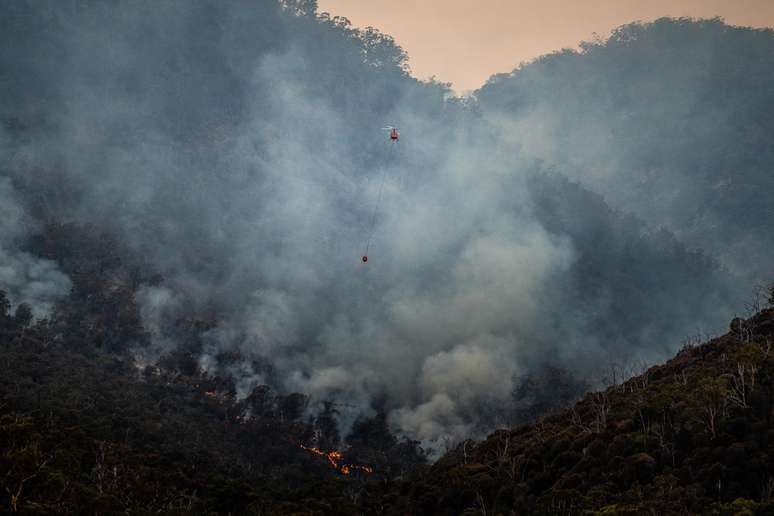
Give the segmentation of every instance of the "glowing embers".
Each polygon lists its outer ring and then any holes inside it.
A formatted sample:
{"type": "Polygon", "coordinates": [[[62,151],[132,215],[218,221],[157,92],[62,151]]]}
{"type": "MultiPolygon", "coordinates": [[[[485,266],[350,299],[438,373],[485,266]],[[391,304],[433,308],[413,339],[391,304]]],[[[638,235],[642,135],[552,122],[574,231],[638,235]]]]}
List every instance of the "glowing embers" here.
{"type": "Polygon", "coordinates": [[[343,454],[338,451],[325,452],[317,448],[304,446],[303,444],[299,444],[299,447],[309,452],[324,458],[328,461],[332,468],[333,468],[345,475],[348,475],[354,471],[360,471],[365,474],[369,474],[373,473],[373,469],[367,466],[361,465],[355,465],[343,463],[343,454]]]}

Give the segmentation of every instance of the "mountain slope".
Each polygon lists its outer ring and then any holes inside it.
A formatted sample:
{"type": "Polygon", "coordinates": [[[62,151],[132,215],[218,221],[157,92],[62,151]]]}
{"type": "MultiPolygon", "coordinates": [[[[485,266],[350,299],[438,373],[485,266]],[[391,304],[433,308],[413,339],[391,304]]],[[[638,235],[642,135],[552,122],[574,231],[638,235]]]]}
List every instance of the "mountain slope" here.
{"type": "Polygon", "coordinates": [[[770,136],[774,130],[774,119],[769,115],[774,107],[774,30],[728,26],[719,19],[705,20],[663,18],[650,23],[635,23],[619,27],[607,41],[586,42],[580,52],[564,51],[546,55],[509,73],[495,75],[476,94],[483,116],[493,122],[525,153],[540,159],[603,196],[614,208],[628,210],[652,225],[664,225],[688,245],[716,255],[731,269],[765,282],[774,272],[769,256],[774,245],[774,218],[768,193],[774,191],[774,145],[770,136]]]}
{"type": "MultiPolygon", "coordinates": [[[[175,320],[181,345],[157,364],[141,365],[139,356],[151,337],[142,325],[135,289],[139,283],[160,281],[146,264],[132,260],[114,240],[90,227],[52,224],[34,245],[41,255],[54,255],[73,282],[72,290],[48,318],[35,319],[31,307],[23,302],[13,308],[0,289],[0,513],[40,514],[191,513],[229,513],[282,514],[315,510],[333,514],[356,514],[349,492],[357,492],[366,478],[391,478],[425,460],[416,443],[394,436],[385,423],[383,413],[357,419],[348,436],[339,435],[336,419],[339,408],[331,403],[319,414],[309,412],[309,396],[297,392],[279,393],[263,383],[238,397],[239,385],[232,376],[215,376],[202,371],[197,360],[201,333],[214,324],[205,317],[175,320]],[[319,455],[339,451],[335,463],[319,455]]],[[[245,358],[236,355],[219,357],[225,364],[242,364],[245,358]]]]}
{"type": "Polygon", "coordinates": [[[698,346],[688,345],[671,360],[603,391],[591,393],[569,409],[543,418],[536,424],[512,430],[499,430],[479,444],[466,442],[411,479],[371,493],[377,503],[368,506],[369,511],[383,506],[383,514],[767,514],[773,513],[774,449],[772,414],[774,403],[774,307],[747,319],[733,319],[730,333],[698,346]]]}
{"type": "Polygon", "coordinates": [[[300,394],[280,395],[263,385],[245,400],[236,401],[233,384],[226,379],[199,374],[189,375],[152,368],[139,372],[122,357],[99,350],[71,350],[61,344],[47,321],[31,325],[23,307],[13,317],[0,310],[0,513],[37,514],[210,514],[288,514],[293,513],[358,514],[350,495],[359,492],[367,479],[390,478],[424,461],[415,444],[393,435],[379,417],[360,420],[345,442],[329,437],[336,427],[330,412],[310,419],[303,413],[308,398],[300,394]],[[320,455],[341,450],[333,461],[320,455]]]}
{"type": "Polygon", "coordinates": [[[604,390],[590,394],[570,408],[518,429],[497,431],[479,445],[467,440],[431,466],[420,466],[411,443],[396,441],[380,418],[356,425],[341,463],[353,465],[349,477],[332,468],[330,462],[298,446],[326,428],[321,418],[314,424],[298,418],[299,399],[274,397],[268,390],[256,390],[246,401],[236,402],[229,380],[149,368],[143,372],[127,367],[123,358],[97,349],[66,349],[50,321],[34,323],[25,304],[9,315],[7,301],[0,301],[0,443],[3,511],[29,514],[60,512],[99,513],[124,512],[287,514],[607,514],[770,513],[774,468],[774,428],[771,417],[774,406],[774,307],[745,320],[733,319],[730,333],[699,346],[688,345],[672,360],[604,390]],[[376,470],[371,476],[356,467],[367,464],[376,470]]]}
{"type": "MultiPolygon", "coordinates": [[[[11,266],[0,271],[0,286],[14,305],[28,301],[36,314],[71,322],[68,345],[77,348],[101,347],[143,365],[161,365],[190,375],[201,367],[214,375],[234,378],[240,400],[262,384],[278,392],[310,395],[310,411],[323,412],[327,403],[338,402],[339,433],[346,434],[359,417],[385,413],[389,424],[429,447],[441,448],[446,440],[483,435],[512,414],[501,414],[521,379],[555,366],[581,378],[598,363],[632,355],[653,362],[671,355],[687,323],[712,332],[739,308],[739,293],[750,290],[694,244],[631,215],[632,208],[564,178],[578,171],[559,167],[552,174],[489,116],[489,100],[453,99],[444,85],[410,77],[404,52],[390,37],[371,29],[355,30],[343,19],[317,12],[314,0],[245,3],[233,1],[104,2],[47,0],[0,5],[0,208],[0,253],[11,266]],[[106,255],[108,244],[119,250],[105,266],[115,274],[89,299],[90,283],[103,276],[82,257],[106,255]],[[403,138],[393,145],[381,127],[399,125],[403,138]],[[78,237],[85,227],[100,237],[94,242],[78,237]],[[374,253],[366,265],[360,259],[367,247],[374,253]]],[[[670,43],[678,53],[694,42],[696,26],[688,23],[670,43]]],[[[630,44],[654,63],[671,63],[668,56],[648,55],[649,39],[641,36],[630,44]]],[[[554,63],[571,76],[574,61],[554,63]]],[[[698,154],[685,151],[683,161],[698,164],[698,154]]],[[[596,77],[584,68],[578,77],[596,77]]]]}

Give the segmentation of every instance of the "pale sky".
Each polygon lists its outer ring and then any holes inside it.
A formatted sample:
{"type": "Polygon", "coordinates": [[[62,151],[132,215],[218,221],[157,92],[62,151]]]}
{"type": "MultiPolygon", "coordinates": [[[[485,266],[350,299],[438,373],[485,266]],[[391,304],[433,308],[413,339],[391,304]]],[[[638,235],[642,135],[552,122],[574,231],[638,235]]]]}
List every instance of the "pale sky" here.
{"type": "Polygon", "coordinates": [[[648,21],[664,16],[722,17],[728,24],[759,27],[774,27],[774,0],[455,0],[318,0],[319,11],[347,17],[355,27],[373,26],[390,35],[408,52],[413,75],[421,79],[433,76],[444,82],[451,82],[458,93],[478,89],[493,73],[509,72],[520,63],[561,48],[576,48],[579,41],[592,39],[594,32],[605,38],[617,26],[637,20],[648,21]]]}

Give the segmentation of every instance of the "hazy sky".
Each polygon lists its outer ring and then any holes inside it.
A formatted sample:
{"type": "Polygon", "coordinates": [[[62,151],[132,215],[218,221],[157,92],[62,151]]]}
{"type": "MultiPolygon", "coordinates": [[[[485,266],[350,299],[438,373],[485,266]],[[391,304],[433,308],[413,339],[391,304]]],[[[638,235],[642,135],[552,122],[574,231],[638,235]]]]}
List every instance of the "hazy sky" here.
{"type": "Polygon", "coordinates": [[[347,17],[357,27],[373,26],[393,36],[410,55],[410,64],[414,75],[422,79],[435,75],[437,79],[448,82],[459,92],[478,88],[494,73],[510,71],[521,62],[561,48],[576,47],[579,41],[592,39],[594,32],[605,38],[616,26],[637,20],[648,21],[662,16],[723,17],[729,24],[762,27],[774,27],[774,0],[486,0],[319,0],[319,10],[347,17]]]}

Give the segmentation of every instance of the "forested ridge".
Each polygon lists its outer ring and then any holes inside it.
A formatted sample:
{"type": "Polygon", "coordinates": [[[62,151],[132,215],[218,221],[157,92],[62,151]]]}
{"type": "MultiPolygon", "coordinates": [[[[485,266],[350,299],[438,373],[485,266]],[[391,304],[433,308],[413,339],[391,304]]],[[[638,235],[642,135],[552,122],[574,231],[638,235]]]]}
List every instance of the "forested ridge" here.
{"type": "MultiPolygon", "coordinates": [[[[0,298],[0,411],[2,508],[12,513],[104,513],[379,514],[769,514],[772,509],[771,413],[774,402],[774,307],[774,287],[756,292],[750,307],[762,310],[748,319],[733,318],[729,333],[702,344],[688,339],[675,358],[632,377],[624,364],[612,365],[607,378],[614,384],[572,403],[573,386],[563,404],[535,405],[538,411],[523,415],[536,422],[513,429],[499,429],[481,443],[465,439],[429,466],[418,443],[395,437],[382,414],[357,421],[348,437],[337,435],[335,403],[314,418],[303,416],[308,397],[300,393],[281,395],[264,384],[238,399],[233,378],[213,376],[197,368],[185,346],[159,364],[138,369],[117,343],[144,337],[131,292],[137,266],[111,252],[96,252],[60,261],[75,280],[71,299],[46,319],[35,319],[28,305],[20,304],[12,311],[4,294],[0,298]],[[325,458],[304,449],[301,445],[327,452],[343,451],[336,467],[325,458]]],[[[50,227],[49,253],[65,243],[83,249],[110,249],[109,238],[89,228],[50,227]]],[[[204,320],[182,320],[177,323],[191,329],[188,350],[196,350],[196,327],[213,324],[204,320]]],[[[554,399],[562,387],[561,377],[547,374],[538,389],[552,389],[554,399]]],[[[530,392],[514,393],[516,404],[530,392]]]]}
{"type": "MultiPolygon", "coordinates": [[[[466,442],[410,479],[376,490],[384,514],[546,514],[583,515],[696,514],[729,515],[774,513],[774,462],[772,412],[774,405],[774,307],[766,308],[747,319],[733,318],[729,333],[701,344],[689,340],[674,358],[630,378],[621,370],[616,382],[603,390],[589,393],[571,407],[541,416],[535,424],[496,431],[481,443],[466,442]]],[[[769,306],[774,306],[774,285],[769,290],[769,306]]]]}
{"type": "MultiPolygon", "coordinates": [[[[74,280],[71,296],[47,318],[35,319],[29,305],[22,303],[12,310],[4,292],[0,291],[0,466],[2,512],[25,514],[201,513],[268,514],[319,512],[330,514],[356,514],[354,503],[366,480],[397,477],[425,460],[416,443],[396,437],[387,427],[383,414],[359,420],[345,440],[338,434],[333,403],[311,420],[303,414],[309,397],[300,393],[283,395],[262,384],[238,400],[233,378],[209,375],[197,368],[193,352],[198,331],[213,323],[203,319],[176,321],[192,339],[160,364],[139,368],[127,352],[126,343],[149,338],[142,327],[132,290],[142,278],[142,266],[122,258],[111,238],[90,228],[51,225],[45,232],[50,237],[39,243],[42,255],[53,253],[74,280]],[[328,452],[345,451],[338,469],[319,456],[302,449],[302,445],[328,452]]],[[[222,357],[238,363],[241,357],[222,357]]]]}
{"type": "Polygon", "coordinates": [[[651,224],[669,227],[685,244],[712,252],[738,273],[767,280],[772,271],[768,251],[773,233],[769,197],[774,185],[771,172],[774,156],[772,144],[774,93],[771,83],[774,72],[774,41],[772,30],[730,26],[719,19],[662,18],[653,22],[627,24],[613,31],[609,38],[581,43],[581,52],[567,50],[543,56],[508,73],[496,74],[476,94],[481,110],[509,134],[530,128],[533,133],[522,141],[524,151],[548,162],[603,196],[612,206],[631,212],[651,224]]]}
{"type": "Polygon", "coordinates": [[[772,281],[774,31],[727,26],[722,20],[665,19],[624,26],[576,51],[557,51],[494,77],[468,98],[456,98],[446,83],[411,77],[408,55],[391,36],[318,11],[315,0],[115,2],[17,1],[0,6],[0,381],[1,510],[26,513],[483,514],[729,514],[770,511],[769,388],[771,313],[761,289],[772,281]],[[681,348],[684,337],[697,333],[718,337],[681,348]],[[385,125],[400,127],[400,142],[390,142],[385,125]],[[359,259],[370,244],[367,266],[359,259]]]}

